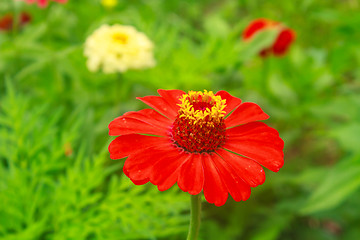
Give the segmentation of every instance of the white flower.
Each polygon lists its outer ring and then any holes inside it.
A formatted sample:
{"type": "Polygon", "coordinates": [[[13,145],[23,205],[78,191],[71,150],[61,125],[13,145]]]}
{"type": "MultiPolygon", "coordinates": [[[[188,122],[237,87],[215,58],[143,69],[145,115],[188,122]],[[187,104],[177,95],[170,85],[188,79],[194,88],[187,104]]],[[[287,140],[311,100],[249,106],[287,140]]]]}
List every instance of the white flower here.
{"type": "Polygon", "coordinates": [[[126,72],[129,69],[142,69],[155,66],[156,63],[153,56],[153,44],[144,33],[138,32],[134,27],[116,24],[111,26],[105,24],[93,32],[93,34],[88,37],[85,43],[84,55],[88,58],[87,62],[87,66],[89,70],[94,72],[102,69],[104,73],[126,72]]]}

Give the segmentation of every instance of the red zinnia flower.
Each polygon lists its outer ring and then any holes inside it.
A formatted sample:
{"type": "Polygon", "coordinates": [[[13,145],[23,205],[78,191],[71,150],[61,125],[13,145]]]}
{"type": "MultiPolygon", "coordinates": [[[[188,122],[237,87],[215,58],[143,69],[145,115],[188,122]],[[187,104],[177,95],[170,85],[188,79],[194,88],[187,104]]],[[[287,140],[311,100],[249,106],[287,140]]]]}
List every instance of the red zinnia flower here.
{"type": "Polygon", "coordinates": [[[296,37],[296,33],[291,29],[285,26],[278,22],[266,19],[258,19],[251,22],[243,32],[243,40],[249,40],[257,33],[265,30],[274,29],[278,30],[278,35],[274,43],[269,48],[263,49],[260,53],[261,57],[265,57],[272,53],[276,56],[280,56],[285,54],[293,41],[294,41],[296,37]]]}
{"type": "Polygon", "coordinates": [[[31,17],[28,13],[24,12],[22,12],[20,16],[20,25],[22,26],[30,22],[31,21],[31,17]]]}
{"type": "Polygon", "coordinates": [[[0,19],[0,30],[8,30],[12,29],[13,21],[13,16],[9,14],[8,14],[4,16],[0,19]]]}
{"type": "MultiPolygon", "coordinates": [[[[13,27],[14,22],[13,15],[9,14],[6,15],[0,19],[0,30],[8,31],[12,29],[13,27]]],[[[31,16],[27,13],[26,12],[22,12],[19,17],[19,26],[21,27],[25,25],[31,21],[31,16]]]]}
{"type": "MultiPolygon", "coordinates": [[[[36,3],[37,3],[39,7],[44,8],[48,5],[49,0],[22,0],[29,4],[36,3]]],[[[63,4],[67,2],[69,0],[52,0],[63,4]]]]}
{"type": "Polygon", "coordinates": [[[251,187],[255,187],[265,182],[265,174],[261,165],[276,173],[283,165],[283,142],[276,130],[259,121],[269,118],[257,104],[248,102],[242,104],[241,99],[232,96],[225,91],[219,91],[215,95],[211,92],[199,92],[191,91],[187,94],[180,90],[158,90],[159,96],[146,96],[139,99],[154,109],[145,109],[135,112],[128,112],[112,121],[109,125],[109,134],[113,136],[121,135],[109,144],[110,158],[117,159],[128,157],[124,165],[123,171],[137,186],[149,182],[157,186],[160,191],[167,190],[177,182],[180,189],[193,195],[199,194],[203,190],[206,200],[210,203],[220,206],[226,202],[229,193],[236,201],[247,200],[251,192],[251,187]]]}

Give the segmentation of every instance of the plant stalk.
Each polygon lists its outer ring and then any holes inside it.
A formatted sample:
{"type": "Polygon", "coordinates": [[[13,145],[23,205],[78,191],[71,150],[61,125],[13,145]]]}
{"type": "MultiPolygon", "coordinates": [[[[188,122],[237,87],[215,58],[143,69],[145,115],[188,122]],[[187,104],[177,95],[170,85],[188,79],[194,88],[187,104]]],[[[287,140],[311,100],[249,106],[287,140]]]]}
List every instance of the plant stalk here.
{"type": "Polygon", "coordinates": [[[197,240],[199,232],[201,219],[201,194],[197,194],[199,195],[191,195],[191,216],[189,230],[187,238],[187,240],[197,240]]]}

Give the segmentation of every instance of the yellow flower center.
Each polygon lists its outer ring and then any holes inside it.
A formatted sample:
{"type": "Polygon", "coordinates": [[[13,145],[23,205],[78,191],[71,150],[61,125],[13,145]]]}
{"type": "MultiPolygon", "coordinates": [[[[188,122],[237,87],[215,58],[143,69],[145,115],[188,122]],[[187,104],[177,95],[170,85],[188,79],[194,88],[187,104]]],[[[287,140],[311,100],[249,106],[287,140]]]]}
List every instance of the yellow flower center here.
{"type": "Polygon", "coordinates": [[[121,33],[114,33],[112,37],[114,41],[121,44],[125,44],[127,43],[129,38],[128,35],[121,33]]]}
{"type": "Polygon", "coordinates": [[[189,152],[212,152],[224,144],[225,140],[225,128],[224,119],[225,111],[222,110],[226,107],[226,100],[214,95],[213,92],[204,90],[204,92],[189,91],[188,94],[184,94],[180,99],[181,102],[177,117],[173,125],[171,135],[175,144],[180,147],[189,152]]]}
{"type": "Polygon", "coordinates": [[[220,96],[215,96],[212,91],[209,92],[204,89],[204,93],[200,91],[196,92],[197,91],[189,91],[189,93],[183,95],[180,99],[182,103],[180,104],[179,117],[188,119],[193,121],[194,124],[204,121],[205,118],[217,122],[224,117],[225,111],[222,110],[226,107],[226,100],[222,100],[220,96]]]}

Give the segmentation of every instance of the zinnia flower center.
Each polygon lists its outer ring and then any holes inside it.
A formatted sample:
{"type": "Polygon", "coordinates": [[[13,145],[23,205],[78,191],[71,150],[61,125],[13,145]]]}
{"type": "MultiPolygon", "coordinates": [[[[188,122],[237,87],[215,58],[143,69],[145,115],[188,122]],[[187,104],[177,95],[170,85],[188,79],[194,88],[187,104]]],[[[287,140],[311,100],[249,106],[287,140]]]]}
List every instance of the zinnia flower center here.
{"type": "Polygon", "coordinates": [[[128,41],[128,36],[126,34],[120,33],[114,33],[112,37],[114,41],[119,43],[122,44],[126,44],[128,41]]]}
{"type": "Polygon", "coordinates": [[[181,102],[177,117],[172,127],[171,135],[174,142],[177,146],[182,148],[186,151],[191,152],[212,152],[223,145],[225,141],[225,130],[224,117],[225,111],[222,110],[226,107],[226,100],[222,100],[220,96],[216,96],[211,92],[204,91],[204,92],[189,91],[188,94],[185,94],[180,98],[181,102]]]}

